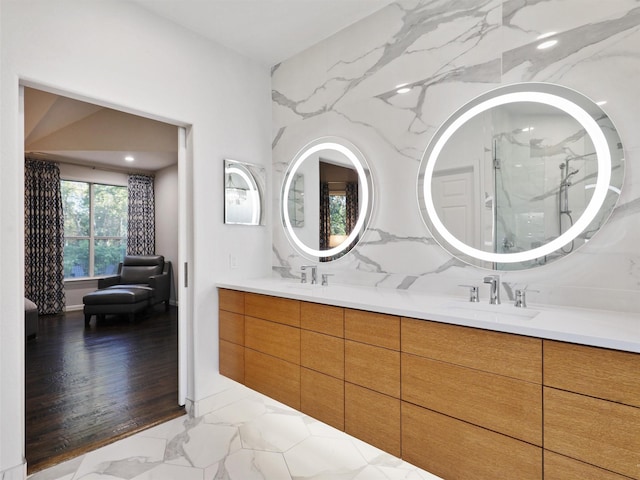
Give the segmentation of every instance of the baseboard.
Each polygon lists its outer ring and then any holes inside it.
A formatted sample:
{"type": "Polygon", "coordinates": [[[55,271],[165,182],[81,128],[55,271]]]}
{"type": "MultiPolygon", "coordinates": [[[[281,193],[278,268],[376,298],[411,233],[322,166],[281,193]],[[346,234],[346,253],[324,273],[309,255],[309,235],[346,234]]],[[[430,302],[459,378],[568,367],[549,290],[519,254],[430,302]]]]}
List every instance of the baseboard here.
{"type": "Polygon", "coordinates": [[[21,464],[16,466],[9,469],[0,471],[0,479],[5,480],[23,480],[27,478],[27,466],[26,461],[21,464]]]}
{"type": "Polygon", "coordinates": [[[64,311],[67,312],[82,311],[84,306],[82,304],[80,305],[73,305],[65,306],[65,307],[64,311]]]}

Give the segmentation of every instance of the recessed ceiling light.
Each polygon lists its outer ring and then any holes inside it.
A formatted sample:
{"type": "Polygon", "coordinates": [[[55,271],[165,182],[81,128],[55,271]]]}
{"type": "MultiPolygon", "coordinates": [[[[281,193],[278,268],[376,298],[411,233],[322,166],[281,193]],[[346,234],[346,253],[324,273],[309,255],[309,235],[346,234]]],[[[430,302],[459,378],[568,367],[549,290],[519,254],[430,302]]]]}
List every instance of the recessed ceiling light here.
{"type": "Polygon", "coordinates": [[[554,39],[555,40],[551,40],[540,43],[536,48],[541,50],[550,48],[554,46],[558,43],[558,40],[554,39]]]}
{"type": "Polygon", "coordinates": [[[557,32],[553,31],[545,33],[544,33],[537,37],[536,40],[541,40],[557,34],[557,32]]]}
{"type": "Polygon", "coordinates": [[[396,91],[398,94],[402,94],[407,93],[411,91],[411,88],[406,85],[408,85],[407,83],[403,83],[403,84],[396,85],[396,91]]]}
{"type": "Polygon", "coordinates": [[[535,128],[533,127],[526,127],[521,129],[522,132],[528,132],[533,130],[535,128]]]}
{"type": "Polygon", "coordinates": [[[124,160],[128,162],[132,162],[136,159],[133,156],[129,155],[124,157],[124,160]]]}

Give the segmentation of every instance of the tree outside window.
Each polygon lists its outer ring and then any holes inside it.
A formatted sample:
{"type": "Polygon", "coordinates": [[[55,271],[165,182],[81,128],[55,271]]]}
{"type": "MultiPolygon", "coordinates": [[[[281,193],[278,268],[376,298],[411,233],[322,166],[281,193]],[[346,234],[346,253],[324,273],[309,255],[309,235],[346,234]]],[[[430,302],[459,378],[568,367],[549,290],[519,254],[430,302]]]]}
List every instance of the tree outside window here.
{"type": "Polygon", "coordinates": [[[127,187],[74,181],[61,180],[61,190],[63,203],[65,235],[64,258],[64,277],[70,278],[101,276],[116,273],[118,263],[122,261],[126,252],[127,215],[128,199],[127,187]]]}

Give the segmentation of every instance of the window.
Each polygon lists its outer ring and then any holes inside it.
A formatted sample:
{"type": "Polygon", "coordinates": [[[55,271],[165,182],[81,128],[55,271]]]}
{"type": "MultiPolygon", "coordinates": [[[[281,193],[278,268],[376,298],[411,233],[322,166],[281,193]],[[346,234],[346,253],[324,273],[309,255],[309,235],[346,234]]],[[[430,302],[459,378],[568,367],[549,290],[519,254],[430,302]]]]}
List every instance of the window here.
{"type": "Polygon", "coordinates": [[[61,188],[64,216],[64,279],[108,275],[116,273],[118,264],[124,257],[126,250],[128,196],[127,187],[66,180],[61,180],[61,188]]]}

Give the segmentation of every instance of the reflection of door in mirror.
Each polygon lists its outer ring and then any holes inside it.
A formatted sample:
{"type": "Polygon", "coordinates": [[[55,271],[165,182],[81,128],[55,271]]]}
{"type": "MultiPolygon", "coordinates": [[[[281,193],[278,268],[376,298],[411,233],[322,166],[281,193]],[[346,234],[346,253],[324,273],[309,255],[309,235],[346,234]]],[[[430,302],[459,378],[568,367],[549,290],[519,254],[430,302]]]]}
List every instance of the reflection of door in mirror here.
{"type": "Polygon", "coordinates": [[[480,238],[479,225],[475,220],[476,214],[475,209],[473,167],[460,169],[439,171],[434,175],[432,183],[432,193],[436,207],[437,214],[453,235],[462,240],[467,244],[479,248],[480,238]]]}
{"type": "MultiPolygon", "coordinates": [[[[358,179],[357,172],[353,169],[327,162],[321,159],[319,163],[320,179],[320,219],[319,240],[320,250],[327,250],[338,246],[344,242],[356,224],[359,210],[358,191],[358,179]]],[[[326,260],[331,260],[337,258],[331,257],[326,260]]]]}

